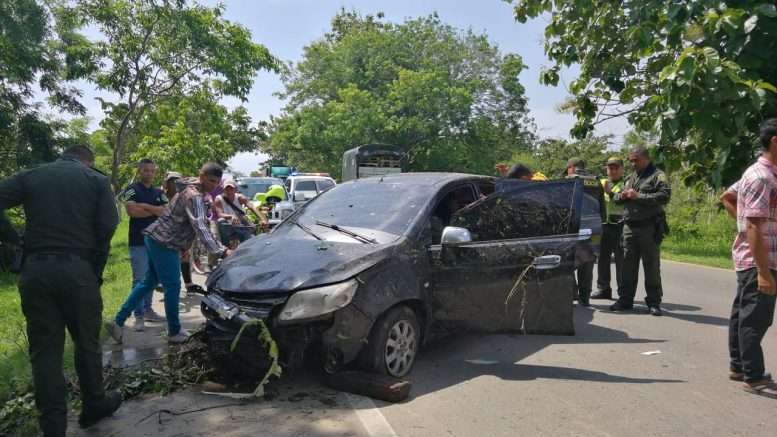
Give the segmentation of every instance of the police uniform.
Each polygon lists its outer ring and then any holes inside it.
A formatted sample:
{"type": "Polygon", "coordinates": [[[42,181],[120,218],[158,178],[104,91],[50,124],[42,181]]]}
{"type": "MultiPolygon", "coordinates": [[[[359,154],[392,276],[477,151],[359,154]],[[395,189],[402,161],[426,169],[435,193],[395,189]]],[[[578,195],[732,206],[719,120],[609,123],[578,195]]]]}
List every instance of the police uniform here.
{"type": "MultiPolygon", "coordinates": [[[[589,300],[592,293],[593,279],[593,272],[596,261],[596,256],[589,242],[578,247],[576,251],[576,273],[577,279],[576,284],[577,288],[578,302],[584,306],[589,306],[589,300]]],[[[597,187],[599,183],[595,176],[589,174],[585,169],[585,161],[579,158],[571,158],[567,164],[567,169],[571,166],[577,167],[574,174],[565,176],[568,178],[580,178],[584,180],[582,184],[597,187]]]]}
{"type": "MultiPolygon", "coordinates": [[[[623,205],[613,202],[610,195],[605,192],[604,196],[606,207],[606,217],[603,224],[600,251],[600,256],[598,262],[597,293],[591,298],[612,299],[611,278],[611,263],[614,257],[617,291],[620,296],[622,287],[623,249],[621,244],[623,225],[623,217],[624,209],[623,205]]],[[[624,183],[623,179],[616,181],[606,178],[599,180],[604,188],[608,183],[613,196],[623,191],[624,183]]],[[[622,161],[613,159],[613,163],[622,165],[622,161]]]]}
{"type": "Polygon", "coordinates": [[[24,243],[24,262],[19,281],[22,309],[26,319],[36,404],[40,414],[39,423],[45,436],[65,436],[67,422],[66,385],[62,371],[66,328],[75,344],[75,362],[83,404],[82,418],[91,412],[104,410],[106,404],[115,404],[106,400],[102,377],[102,354],[99,336],[101,325],[102,302],[99,288],[112,236],[120,220],[107,177],[73,157],[64,156],[54,162],[20,172],[0,182],[0,215],[5,209],[22,205],[26,216],[24,243]]]}
{"type": "Polygon", "coordinates": [[[624,221],[622,241],[624,252],[624,262],[622,278],[622,288],[618,301],[611,309],[629,309],[633,306],[638,280],[639,263],[641,259],[644,266],[645,287],[647,296],[645,302],[649,307],[658,309],[663,295],[660,272],[660,243],[666,230],[664,208],[671,196],[671,189],[665,174],[651,163],[640,173],[635,172],[626,178],[623,190],[633,189],[640,194],[636,199],[621,199],[622,193],[614,193],[612,198],[615,203],[624,206],[624,221]]]}

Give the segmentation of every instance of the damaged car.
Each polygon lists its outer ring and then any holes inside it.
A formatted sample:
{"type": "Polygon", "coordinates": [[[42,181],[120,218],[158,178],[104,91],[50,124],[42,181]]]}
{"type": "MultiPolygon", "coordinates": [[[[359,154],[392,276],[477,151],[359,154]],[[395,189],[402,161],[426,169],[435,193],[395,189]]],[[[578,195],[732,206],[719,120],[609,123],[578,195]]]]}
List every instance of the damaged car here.
{"type": "Polygon", "coordinates": [[[503,332],[573,335],[573,303],[575,258],[579,248],[590,243],[597,230],[580,229],[585,203],[584,184],[578,179],[543,182],[529,182],[453,173],[403,173],[351,181],[338,185],[299,208],[271,232],[246,241],[210,275],[202,305],[212,359],[236,374],[261,374],[266,354],[254,333],[247,335],[240,328],[254,329],[259,319],[268,327],[278,345],[284,367],[298,368],[307,357],[318,357],[327,373],[354,366],[402,378],[410,372],[421,346],[439,333],[461,330],[492,333],[503,332]]]}

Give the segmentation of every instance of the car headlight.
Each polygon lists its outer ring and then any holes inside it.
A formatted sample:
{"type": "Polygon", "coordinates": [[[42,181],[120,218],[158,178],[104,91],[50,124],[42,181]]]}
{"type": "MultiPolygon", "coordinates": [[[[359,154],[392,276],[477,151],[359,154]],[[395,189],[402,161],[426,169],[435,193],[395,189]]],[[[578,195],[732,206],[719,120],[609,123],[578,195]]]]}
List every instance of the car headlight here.
{"type": "Polygon", "coordinates": [[[353,279],[340,283],[297,292],[291,296],[280,313],[279,318],[282,321],[287,321],[307,319],[313,318],[328,314],[346,306],[351,302],[358,286],[357,281],[353,279]]]}

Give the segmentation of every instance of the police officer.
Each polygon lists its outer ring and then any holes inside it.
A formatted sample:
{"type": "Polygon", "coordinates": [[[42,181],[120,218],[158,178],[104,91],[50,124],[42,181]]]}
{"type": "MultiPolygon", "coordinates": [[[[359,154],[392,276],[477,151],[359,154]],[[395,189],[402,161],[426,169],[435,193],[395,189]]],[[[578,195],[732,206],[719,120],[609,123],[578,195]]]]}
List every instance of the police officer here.
{"type": "Polygon", "coordinates": [[[102,375],[102,357],[99,336],[101,324],[102,301],[99,288],[112,237],[119,220],[111,189],[105,176],[92,168],[95,155],[85,146],[75,146],[68,149],[54,162],[20,172],[0,183],[0,215],[8,208],[22,205],[26,216],[26,228],[24,242],[24,261],[19,282],[22,309],[26,319],[36,404],[40,412],[39,423],[44,436],[65,437],[67,423],[66,386],[62,369],[66,327],[75,345],[75,362],[83,405],[78,423],[83,427],[90,426],[117,410],[123,399],[118,391],[104,392],[102,375]]]}
{"type": "Polygon", "coordinates": [[[598,263],[597,290],[590,299],[612,299],[611,276],[611,262],[614,256],[617,290],[620,295],[622,284],[623,250],[621,243],[623,224],[623,205],[614,203],[611,199],[612,195],[623,191],[623,179],[624,173],[623,160],[618,157],[612,157],[607,160],[607,177],[600,180],[605,193],[606,211],[606,217],[603,224],[599,258],[598,263]]]}
{"type": "Polygon", "coordinates": [[[660,244],[667,230],[664,207],[669,202],[671,191],[666,175],[652,164],[647,149],[643,147],[635,147],[630,153],[628,158],[635,171],[625,180],[623,191],[611,195],[612,201],[624,207],[624,222],[622,242],[624,250],[624,263],[622,281],[622,291],[617,302],[609,308],[613,311],[626,311],[632,309],[638,281],[639,260],[643,261],[647,305],[651,314],[659,317],[662,313],[660,307],[663,294],[660,273],[660,244]]]}
{"type": "MultiPolygon", "coordinates": [[[[596,260],[595,255],[589,244],[578,247],[576,251],[577,279],[577,283],[578,301],[581,306],[590,307],[590,297],[592,292],[593,280],[593,271],[596,260]]],[[[580,158],[572,158],[568,160],[565,172],[566,178],[580,178],[584,179],[590,183],[598,184],[597,179],[586,170],[586,164],[584,160],[580,158]]]]}

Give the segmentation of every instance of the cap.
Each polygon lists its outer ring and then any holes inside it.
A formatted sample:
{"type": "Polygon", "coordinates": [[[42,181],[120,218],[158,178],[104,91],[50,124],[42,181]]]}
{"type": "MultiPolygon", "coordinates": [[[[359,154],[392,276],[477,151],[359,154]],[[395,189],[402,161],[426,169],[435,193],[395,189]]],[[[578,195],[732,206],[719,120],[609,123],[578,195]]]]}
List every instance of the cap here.
{"type": "Polygon", "coordinates": [[[586,164],[584,160],[578,157],[574,157],[574,158],[569,159],[567,163],[567,168],[573,166],[581,168],[585,168],[586,164]]]}
{"type": "Polygon", "coordinates": [[[181,173],[172,171],[168,171],[165,176],[164,181],[167,182],[173,179],[181,179],[182,177],[181,173]]]}
{"type": "Polygon", "coordinates": [[[232,180],[228,180],[223,183],[224,188],[225,188],[230,186],[234,188],[236,188],[236,183],[232,180]]]}
{"type": "Polygon", "coordinates": [[[623,165],[623,160],[620,158],[616,156],[612,156],[614,157],[611,157],[607,160],[606,165],[617,165],[622,167],[623,165]]]}

